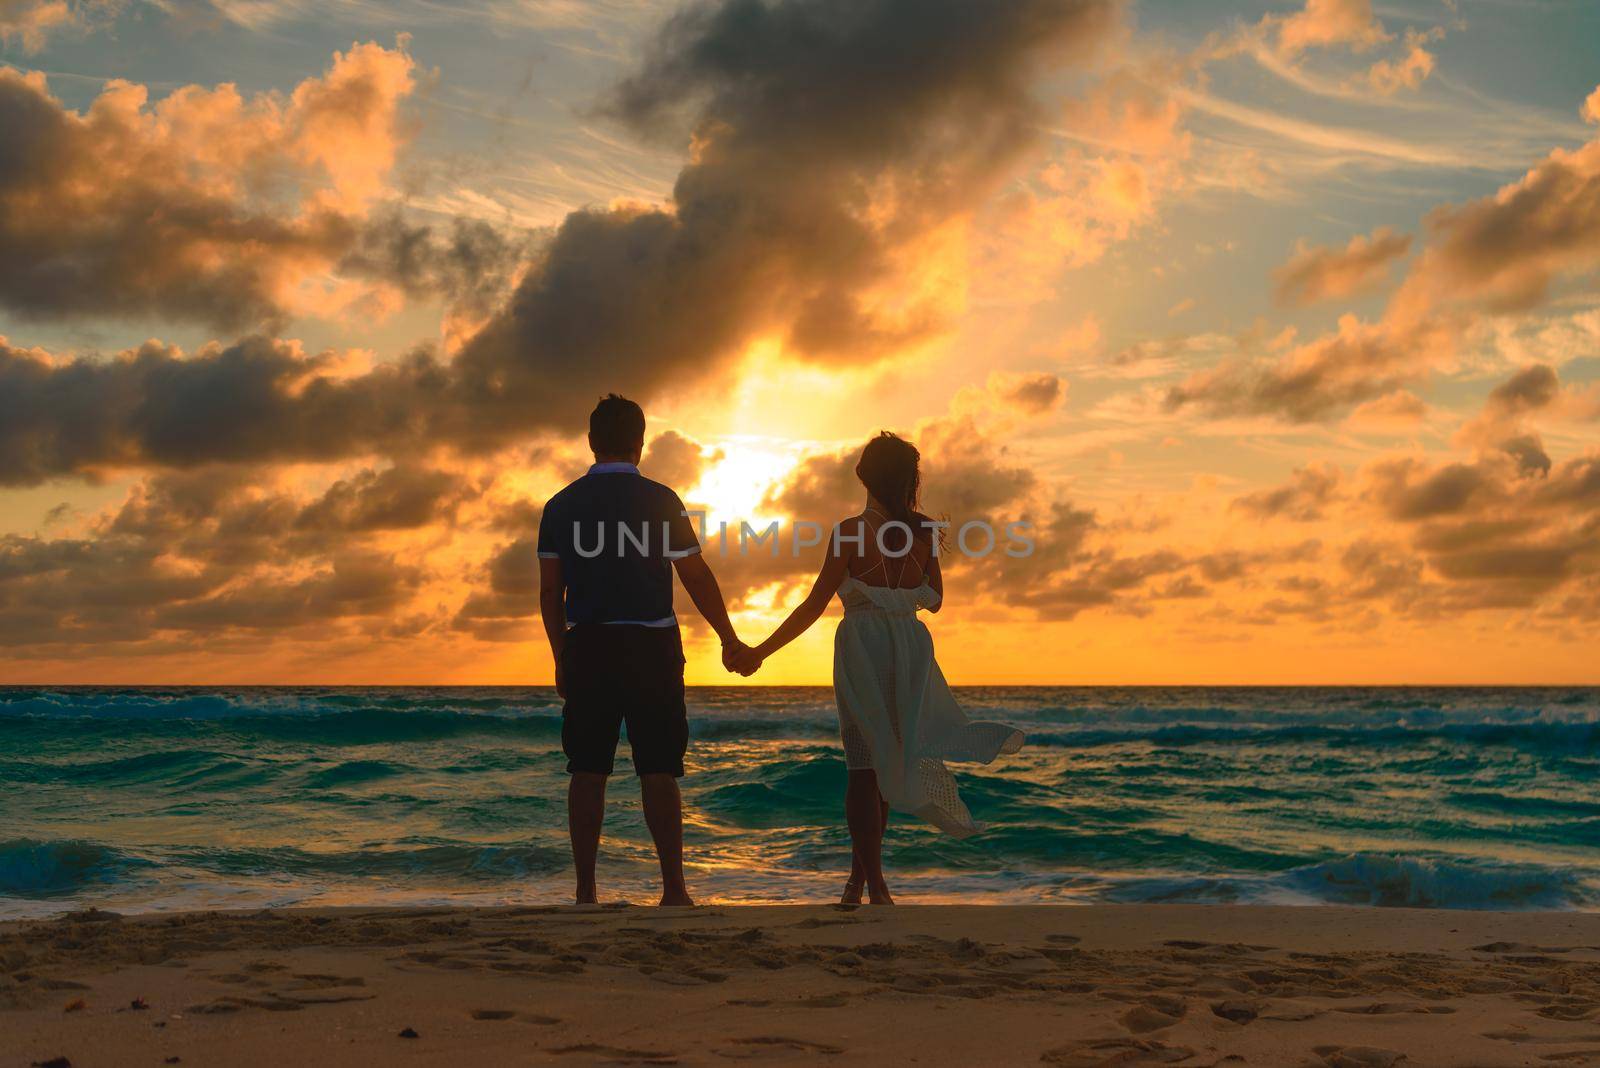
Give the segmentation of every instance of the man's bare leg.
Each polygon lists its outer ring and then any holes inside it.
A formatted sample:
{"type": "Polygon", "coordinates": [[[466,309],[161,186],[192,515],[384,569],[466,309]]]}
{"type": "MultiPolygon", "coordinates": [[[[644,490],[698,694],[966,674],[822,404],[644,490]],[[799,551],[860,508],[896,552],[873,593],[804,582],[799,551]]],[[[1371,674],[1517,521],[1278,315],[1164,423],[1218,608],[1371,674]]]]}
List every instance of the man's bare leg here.
{"type": "Polygon", "coordinates": [[[589,772],[574,772],[570,778],[568,796],[569,831],[576,872],[576,904],[597,904],[596,861],[603,822],[607,775],[589,772]]]}
{"type": "Polygon", "coordinates": [[[694,904],[686,889],[682,860],[682,821],[681,798],[676,778],[668,774],[653,773],[640,776],[641,793],[645,817],[659,858],[663,881],[662,905],[688,906],[694,904]]]}

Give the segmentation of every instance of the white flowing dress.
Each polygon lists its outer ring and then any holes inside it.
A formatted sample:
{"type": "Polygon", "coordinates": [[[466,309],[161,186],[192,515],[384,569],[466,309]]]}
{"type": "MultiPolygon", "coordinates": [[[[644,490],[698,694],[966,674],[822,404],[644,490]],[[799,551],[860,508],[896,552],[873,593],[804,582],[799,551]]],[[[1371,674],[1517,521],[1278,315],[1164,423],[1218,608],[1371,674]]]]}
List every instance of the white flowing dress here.
{"type": "Polygon", "coordinates": [[[982,830],[962,800],[945,761],[989,763],[999,755],[1016,752],[1025,740],[1022,732],[1004,723],[969,720],[950,690],[934,657],[931,634],[915,613],[938,604],[940,595],[925,582],[915,588],[892,588],[870,585],[850,576],[839,589],[845,612],[835,635],[834,683],[847,765],[851,770],[874,770],[881,795],[892,808],[919,817],[955,837],[964,838],[982,830]]]}

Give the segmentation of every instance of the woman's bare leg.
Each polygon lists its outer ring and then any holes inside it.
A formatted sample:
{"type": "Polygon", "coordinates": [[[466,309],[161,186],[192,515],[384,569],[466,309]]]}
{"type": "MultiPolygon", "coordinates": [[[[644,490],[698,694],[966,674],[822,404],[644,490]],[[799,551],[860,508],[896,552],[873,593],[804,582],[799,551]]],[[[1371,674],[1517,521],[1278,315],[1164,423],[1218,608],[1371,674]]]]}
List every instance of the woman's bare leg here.
{"type": "Polygon", "coordinates": [[[893,904],[892,899],[882,872],[881,849],[887,822],[887,806],[878,790],[875,774],[872,770],[851,770],[849,774],[846,795],[846,817],[852,840],[853,858],[851,881],[847,886],[844,903],[859,903],[861,887],[865,888],[869,901],[874,904],[893,904]]]}
{"type": "MultiPolygon", "coordinates": [[[[852,868],[841,903],[846,904],[859,904],[865,884],[865,877],[860,860],[852,849],[852,868]]],[[[887,802],[882,800],[880,795],[881,824],[882,833],[886,834],[889,817],[890,808],[887,802]]]]}

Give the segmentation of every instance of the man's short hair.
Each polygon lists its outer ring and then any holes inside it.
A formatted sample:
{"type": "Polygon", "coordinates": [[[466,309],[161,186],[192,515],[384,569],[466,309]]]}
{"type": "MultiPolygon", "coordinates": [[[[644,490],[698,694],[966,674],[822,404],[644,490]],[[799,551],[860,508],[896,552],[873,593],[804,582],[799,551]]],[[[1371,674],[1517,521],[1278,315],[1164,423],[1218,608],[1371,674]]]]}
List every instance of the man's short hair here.
{"type": "Polygon", "coordinates": [[[615,393],[610,393],[600,400],[590,417],[589,428],[589,441],[594,453],[601,455],[626,455],[642,447],[645,433],[645,416],[638,404],[615,393]]]}

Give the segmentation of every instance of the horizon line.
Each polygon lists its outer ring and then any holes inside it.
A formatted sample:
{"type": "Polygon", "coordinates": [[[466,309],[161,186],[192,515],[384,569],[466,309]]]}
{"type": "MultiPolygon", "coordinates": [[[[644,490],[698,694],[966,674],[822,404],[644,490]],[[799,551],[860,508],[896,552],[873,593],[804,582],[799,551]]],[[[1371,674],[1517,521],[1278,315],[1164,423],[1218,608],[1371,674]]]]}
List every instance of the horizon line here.
{"type": "MultiPolygon", "coordinates": [[[[1352,689],[1600,689],[1600,681],[1586,682],[1316,682],[1304,683],[1242,682],[1131,682],[975,683],[951,684],[951,690],[996,689],[1352,689]]],[[[553,689],[554,683],[497,683],[271,682],[12,682],[0,680],[0,688],[35,689],[294,689],[553,689]]],[[[723,683],[686,683],[685,690],[744,688],[750,689],[832,689],[833,683],[756,683],[742,681],[723,683]]]]}

